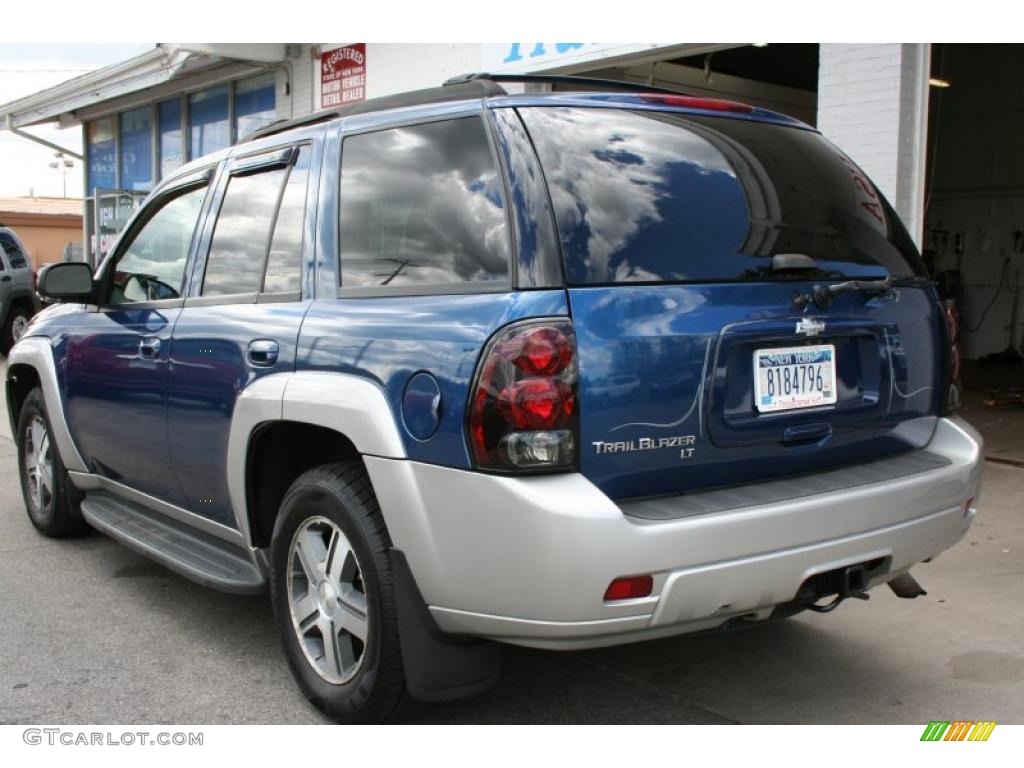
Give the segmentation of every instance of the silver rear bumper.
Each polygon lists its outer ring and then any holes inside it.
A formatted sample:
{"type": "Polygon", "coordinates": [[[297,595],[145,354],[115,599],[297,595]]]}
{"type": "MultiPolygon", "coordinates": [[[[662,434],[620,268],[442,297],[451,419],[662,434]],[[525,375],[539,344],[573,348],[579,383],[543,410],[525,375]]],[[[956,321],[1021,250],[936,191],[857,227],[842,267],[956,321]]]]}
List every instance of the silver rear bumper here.
{"type": "MultiPolygon", "coordinates": [[[[863,476],[850,488],[824,473],[800,486],[812,490],[796,495],[784,493],[785,481],[730,490],[734,504],[719,491],[684,495],[643,505],[617,505],[580,474],[511,479],[405,461],[365,457],[394,545],[404,551],[418,585],[441,629],[537,647],[576,648],[615,644],[715,627],[736,616],[767,618],[774,606],[792,600],[801,584],[812,575],[868,560],[885,559],[886,570],[873,576],[872,587],[957,543],[969,526],[980,483],[982,452],[981,437],[961,419],[941,419],[931,441],[914,466],[892,468],[877,477],[863,476]],[[608,604],[602,596],[612,578],[652,573],[655,587],[651,597],[608,604]]],[[[914,463],[913,455],[893,462],[914,463]]]]}

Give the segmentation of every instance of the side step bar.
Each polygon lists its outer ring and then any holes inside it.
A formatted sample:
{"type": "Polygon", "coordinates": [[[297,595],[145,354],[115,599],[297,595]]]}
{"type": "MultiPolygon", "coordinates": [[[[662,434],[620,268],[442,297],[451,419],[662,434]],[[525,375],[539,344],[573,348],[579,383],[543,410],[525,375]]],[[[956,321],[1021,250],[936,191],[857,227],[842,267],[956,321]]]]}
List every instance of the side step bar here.
{"type": "Polygon", "coordinates": [[[102,532],[181,575],[205,586],[236,594],[257,594],[266,590],[267,580],[241,549],[104,491],[90,491],[81,503],[82,514],[88,523],[102,532]]]}

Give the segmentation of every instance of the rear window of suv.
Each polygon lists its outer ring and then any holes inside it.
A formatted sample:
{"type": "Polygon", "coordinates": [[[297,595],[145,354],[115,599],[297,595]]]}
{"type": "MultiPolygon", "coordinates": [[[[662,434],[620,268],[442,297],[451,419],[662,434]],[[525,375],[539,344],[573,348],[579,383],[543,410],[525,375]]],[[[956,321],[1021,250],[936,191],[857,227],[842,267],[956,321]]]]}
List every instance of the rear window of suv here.
{"type": "Polygon", "coordinates": [[[799,277],[798,273],[770,273],[772,255],[799,253],[811,257],[823,274],[849,277],[923,276],[922,259],[895,213],[859,168],[817,132],[761,122],[660,112],[606,109],[532,107],[519,110],[537,148],[551,195],[570,285],[632,283],[745,281],[799,277]]]}

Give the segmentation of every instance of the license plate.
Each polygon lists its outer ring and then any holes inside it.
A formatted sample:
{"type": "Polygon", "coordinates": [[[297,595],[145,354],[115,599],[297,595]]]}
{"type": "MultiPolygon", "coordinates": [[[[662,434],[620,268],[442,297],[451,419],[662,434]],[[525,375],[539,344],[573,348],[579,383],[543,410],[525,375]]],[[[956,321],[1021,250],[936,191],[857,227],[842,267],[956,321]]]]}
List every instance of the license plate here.
{"type": "Polygon", "coordinates": [[[835,345],[816,345],[782,348],[757,349],[754,353],[754,403],[759,412],[770,412],[807,408],[837,403],[835,380],[835,345]]]}

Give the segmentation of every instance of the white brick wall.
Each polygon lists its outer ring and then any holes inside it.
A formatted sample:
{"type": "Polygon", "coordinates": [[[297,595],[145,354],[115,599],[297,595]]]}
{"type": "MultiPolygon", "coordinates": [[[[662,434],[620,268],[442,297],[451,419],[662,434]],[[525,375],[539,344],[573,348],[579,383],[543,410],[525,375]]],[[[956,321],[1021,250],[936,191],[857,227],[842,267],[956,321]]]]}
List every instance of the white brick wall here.
{"type": "Polygon", "coordinates": [[[820,51],[818,97],[818,127],[864,169],[893,205],[916,240],[920,243],[922,233],[924,164],[925,158],[928,85],[930,58],[927,44],[821,44],[820,51]]]}

